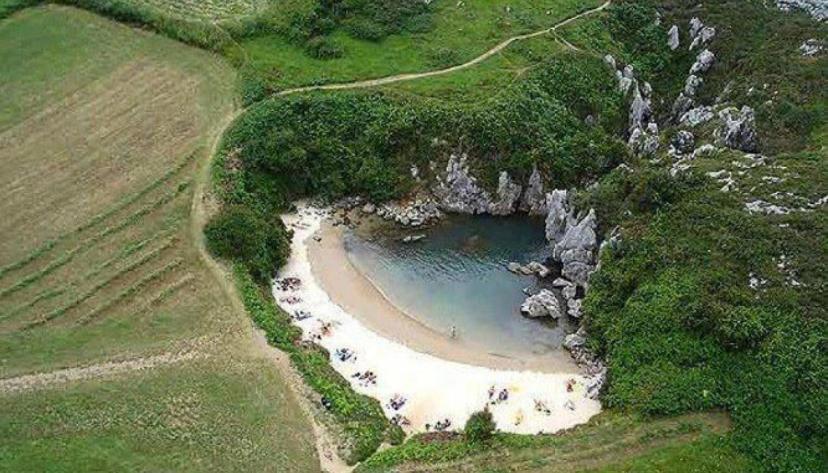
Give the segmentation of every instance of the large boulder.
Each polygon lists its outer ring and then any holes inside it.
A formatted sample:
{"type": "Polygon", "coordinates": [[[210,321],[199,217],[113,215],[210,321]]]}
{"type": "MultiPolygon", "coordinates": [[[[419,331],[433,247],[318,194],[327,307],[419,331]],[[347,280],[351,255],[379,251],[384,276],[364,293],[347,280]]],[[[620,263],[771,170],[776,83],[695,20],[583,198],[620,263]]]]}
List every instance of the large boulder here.
{"type": "Polygon", "coordinates": [[[646,129],[638,128],[633,130],[628,141],[628,147],[636,156],[645,156],[654,155],[659,147],[659,141],[658,126],[654,121],[648,124],[646,129]]]}
{"type": "Polygon", "coordinates": [[[520,209],[532,215],[543,215],[547,213],[546,196],[541,175],[537,168],[533,168],[528,184],[524,192],[520,205],[520,209]]]}
{"type": "Polygon", "coordinates": [[[828,3],[824,0],[776,0],[777,7],[781,10],[788,11],[799,9],[803,11],[819,21],[823,21],[828,20],[828,3]]]}
{"type": "Polygon", "coordinates": [[[697,35],[693,40],[689,48],[691,51],[697,47],[706,45],[711,40],[715,37],[716,31],[714,27],[705,26],[699,31],[697,35]]]}
{"type": "Polygon", "coordinates": [[[538,293],[528,297],[521,306],[521,312],[526,315],[533,318],[542,317],[551,317],[557,320],[562,314],[559,300],[551,290],[543,289],[538,293]]]}
{"type": "Polygon", "coordinates": [[[628,116],[628,129],[631,134],[637,129],[645,129],[652,115],[652,111],[650,98],[646,92],[649,88],[643,91],[635,84],[633,87],[633,97],[628,116]]]}
{"type": "Polygon", "coordinates": [[[489,212],[493,215],[509,215],[513,213],[515,209],[521,194],[521,186],[513,182],[506,171],[502,171],[499,178],[497,193],[497,200],[493,202],[489,205],[489,212]]]}
{"type": "Polygon", "coordinates": [[[719,136],[723,144],[729,148],[736,149],[747,152],[753,152],[757,150],[758,146],[758,141],[755,126],[755,115],[753,109],[748,106],[743,106],[741,110],[731,107],[721,110],[719,114],[722,124],[719,130],[719,136]]]}
{"type": "Polygon", "coordinates": [[[694,127],[711,120],[715,116],[712,108],[708,106],[701,106],[689,110],[680,117],[679,123],[683,125],[687,125],[694,127]]]}
{"type": "Polygon", "coordinates": [[[438,177],[433,193],[442,209],[449,212],[472,214],[486,213],[490,210],[491,200],[487,192],[479,186],[476,179],[471,174],[467,165],[467,158],[465,154],[459,157],[453,153],[449,158],[444,177],[438,177]]]}
{"type": "Polygon", "coordinates": [[[693,17],[688,24],[690,24],[689,31],[689,35],[691,39],[695,39],[698,34],[704,26],[701,20],[697,17],[693,17]]]}

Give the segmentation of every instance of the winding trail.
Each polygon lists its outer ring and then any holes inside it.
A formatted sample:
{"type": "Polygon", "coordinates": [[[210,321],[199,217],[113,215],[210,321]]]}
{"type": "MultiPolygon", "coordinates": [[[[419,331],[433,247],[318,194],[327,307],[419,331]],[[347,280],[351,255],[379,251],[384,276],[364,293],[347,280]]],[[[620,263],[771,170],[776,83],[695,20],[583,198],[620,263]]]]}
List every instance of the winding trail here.
{"type": "MultiPolygon", "coordinates": [[[[389,76],[373,79],[342,83],[298,87],[284,90],[274,94],[278,96],[286,96],[304,92],[324,90],[346,90],[372,87],[413,80],[449,74],[469,68],[488,59],[506,48],[514,42],[533,38],[554,32],[563,27],[581,18],[603,11],[611,5],[612,0],[608,0],[599,6],[572,16],[548,28],[534,32],[508,38],[482,54],[464,63],[446,68],[417,73],[408,73],[389,76]]],[[[581,50],[564,39],[559,37],[565,46],[575,51],[581,50]]]]}

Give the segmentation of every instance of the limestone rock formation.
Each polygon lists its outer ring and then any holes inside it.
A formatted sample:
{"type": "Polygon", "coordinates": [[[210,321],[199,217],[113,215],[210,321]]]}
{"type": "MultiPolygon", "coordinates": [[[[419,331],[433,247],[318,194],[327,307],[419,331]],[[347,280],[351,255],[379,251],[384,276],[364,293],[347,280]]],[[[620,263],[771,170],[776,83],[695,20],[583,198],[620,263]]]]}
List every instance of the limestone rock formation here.
{"type": "Polygon", "coordinates": [[[696,47],[707,45],[706,44],[715,37],[716,31],[714,27],[704,26],[698,33],[693,40],[689,48],[692,52],[696,47]]]}
{"type": "Polygon", "coordinates": [[[813,57],[820,53],[824,48],[823,42],[816,39],[812,38],[805,41],[800,45],[799,50],[802,56],[813,57]]]}
{"type": "Polygon", "coordinates": [[[548,316],[557,319],[561,317],[561,312],[560,303],[554,293],[547,289],[543,289],[538,293],[528,297],[521,306],[521,312],[526,315],[533,318],[540,317],[544,317],[548,316]]]}
{"type": "Polygon", "coordinates": [[[499,177],[497,192],[497,200],[490,203],[488,210],[491,215],[509,215],[514,212],[521,195],[521,186],[513,182],[506,171],[502,171],[499,177]]]}
{"type": "Polygon", "coordinates": [[[715,59],[715,56],[710,50],[706,49],[698,54],[695,63],[691,67],[690,74],[697,74],[707,72],[712,66],[715,59]]]}
{"type": "Polygon", "coordinates": [[[467,155],[458,156],[452,153],[448,161],[444,176],[438,176],[436,185],[434,186],[433,193],[436,198],[441,209],[450,212],[470,214],[479,214],[489,212],[491,200],[487,192],[479,186],[476,179],[471,174],[467,165],[467,155]]]}
{"type": "Polygon", "coordinates": [[[719,131],[719,136],[725,146],[747,152],[753,152],[757,150],[758,146],[757,134],[755,128],[755,115],[753,109],[748,106],[743,106],[741,110],[731,107],[719,111],[719,117],[722,121],[722,125],[719,131]]]}
{"type": "Polygon", "coordinates": [[[814,18],[820,21],[828,20],[828,3],[824,0],[776,0],[777,7],[781,10],[788,11],[799,9],[805,12],[814,18]]]}
{"type": "Polygon", "coordinates": [[[691,132],[684,130],[680,130],[672,137],[671,144],[674,150],[679,154],[687,154],[693,152],[695,143],[695,137],[691,132]]]}
{"type": "Polygon", "coordinates": [[[554,245],[553,257],[562,263],[562,276],[578,285],[585,286],[594,267],[594,253],[597,248],[597,236],[595,232],[597,225],[594,210],[590,210],[588,214],[579,221],[573,225],[569,225],[563,237],[554,245]]]}
{"type": "Polygon", "coordinates": [[[668,39],[667,43],[671,50],[676,50],[680,45],[679,30],[677,26],[673,25],[668,32],[668,39]]]}
{"type": "Polygon", "coordinates": [[[557,189],[546,195],[547,216],[545,222],[545,232],[547,240],[553,244],[563,237],[569,225],[573,223],[574,217],[569,205],[568,194],[566,190],[557,189]]]}
{"type": "Polygon", "coordinates": [[[533,168],[528,184],[524,192],[520,205],[520,210],[524,211],[532,215],[543,215],[547,213],[546,200],[546,194],[545,194],[541,175],[537,168],[533,168]]]}

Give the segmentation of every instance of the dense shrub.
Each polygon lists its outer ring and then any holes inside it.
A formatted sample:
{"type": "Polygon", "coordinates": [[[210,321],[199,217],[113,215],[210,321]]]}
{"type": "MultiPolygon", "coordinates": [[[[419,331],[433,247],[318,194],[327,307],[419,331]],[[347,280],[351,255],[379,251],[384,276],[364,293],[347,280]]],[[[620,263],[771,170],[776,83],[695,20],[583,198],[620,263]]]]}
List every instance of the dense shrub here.
{"type": "Polygon", "coordinates": [[[622,101],[605,69],[599,75],[600,59],[578,55],[575,59],[547,61],[532,75],[483,104],[463,105],[392,93],[354,92],[271,99],[256,105],[242,117],[225,138],[222,155],[234,152],[243,168],[229,173],[220,162],[217,172],[226,200],[249,204],[267,213],[286,208],[293,199],[311,194],[334,198],[347,194],[360,194],[378,202],[407,194],[418,185],[409,172],[415,164],[427,180],[433,163],[439,169],[452,152],[467,152],[476,173],[486,186],[494,187],[498,173],[505,169],[518,179],[526,179],[535,165],[560,186],[581,185],[603,174],[625,160],[626,148],[612,133],[621,115],[622,101]],[[585,124],[586,115],[593,115],[595,125],[585,124]],[[564,105],[571,97],[578,97],[572,107],[564,105]]]}
{"type": "Polygon", "coordinates": [[[279,218],[268,219],[261,217],[252,209],[241,206],[229,206],[224,208],[208,222],[204,230],[208,248],[211,253],[219,257],[231,259],[244,265],[259,282],[267,282],[279,267],[284,264],[289,253],[289,234],[279,218]]]}
{"type": "Polygon", "coordinates": [[[315,36],[308,40],[305,45],[305,49],[308,55],[317,59],[333,59],[342,57],[344,53],[344,49],[337,41],[325,36],[315,36]]]}
{"type": "Polygon", "coordinates": [[[490,439],[495,431],[496,427],[492,414],[486,408],[482,411],[479,411],[471,415],[467,421],[464,428],[464,434],[467,440],[474,443],[484,442],[490,439]]]}

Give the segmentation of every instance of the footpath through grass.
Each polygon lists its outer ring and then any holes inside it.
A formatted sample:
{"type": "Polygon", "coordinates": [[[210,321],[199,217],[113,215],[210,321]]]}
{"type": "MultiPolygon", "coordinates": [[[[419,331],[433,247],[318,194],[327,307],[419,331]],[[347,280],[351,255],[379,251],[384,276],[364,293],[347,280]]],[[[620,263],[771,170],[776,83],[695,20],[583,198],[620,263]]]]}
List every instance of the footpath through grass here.
{"type": "Polygon", "coordinates": [[[72,8],[48,6],[24,10],[0,21],[0,213],[0,380],[85,365],[93,379],[30,384],[21,390],[0,390],[0,471],[170,471],[315,471],[319,469],[310,424],[273,362],[253,346],[247,315],[235,309],[202,261],[191,237],[191,207],[196,178],[205,164],[216,125],[234,109],[235,71],[214,55],[72,8]],[[105,362],[147,359],[192,350],[194,357],[150,369],[110,374],[105,362]]]}

